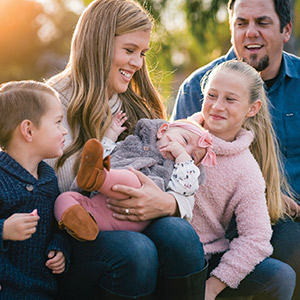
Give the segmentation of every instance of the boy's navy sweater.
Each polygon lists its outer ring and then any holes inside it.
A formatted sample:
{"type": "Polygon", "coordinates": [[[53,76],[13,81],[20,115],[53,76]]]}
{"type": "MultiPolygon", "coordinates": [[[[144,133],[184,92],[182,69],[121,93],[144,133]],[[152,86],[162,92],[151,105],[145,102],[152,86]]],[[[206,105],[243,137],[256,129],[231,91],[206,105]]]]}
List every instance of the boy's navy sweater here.
{"type": "Polygon", "coordinates": [[[44,162],[41,162],[38,167],[38,171],[39,179],[34,178],[31,174],[5,152],[0,152],[0,283],[1,287],[0,294],[0,299],[40,299],[52,299],[57,291],[58,287],[56,280],[51,270],[46,267],[47,255],[50,250],[59,250],[63,251],[66,257],[67,265],[69,261],[70,245],[62,232],[57,231],[57,225],[54,219],[53,214],[54,201],[59,193],[57,181],[54,170],[44,162]],[[14,213],[30,213],[36,208],[40,219],[38,223],[36,232],[29,239],[22,241],[13,241],[7,240],[3,241],[3,227],[4,221],[14,213]]]}

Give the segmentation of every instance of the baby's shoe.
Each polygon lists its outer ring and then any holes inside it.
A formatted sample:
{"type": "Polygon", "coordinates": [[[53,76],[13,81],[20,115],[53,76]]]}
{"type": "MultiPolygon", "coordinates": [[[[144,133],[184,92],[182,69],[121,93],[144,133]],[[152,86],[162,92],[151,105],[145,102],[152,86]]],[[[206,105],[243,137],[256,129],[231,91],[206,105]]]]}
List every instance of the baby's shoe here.
{"type": "Polygon", "coordinates": [[[92,216],[80,205],[76,203],[76,205],[71,206],[65,210],[61,217],[61,221],[59,221],[59,228],[64,229],[72,236],[78,240],[83,241],[90,241],[95,240],[99,232],[99,230],[96,222],[92,216]]]}
{"type": "Polygon", "coordinates": [[[95,191],[99,189],[102,185],[104,181],[105,177],[105,172],[104,168],[108,170],[110,169],[110,155],[103,160],[103,147],[101,143],[96,139],[89,139],[84,146],[81,161],[80,167],[77,176],[77,182],[78,186],[84,190],[89,191],[95,191]]]}

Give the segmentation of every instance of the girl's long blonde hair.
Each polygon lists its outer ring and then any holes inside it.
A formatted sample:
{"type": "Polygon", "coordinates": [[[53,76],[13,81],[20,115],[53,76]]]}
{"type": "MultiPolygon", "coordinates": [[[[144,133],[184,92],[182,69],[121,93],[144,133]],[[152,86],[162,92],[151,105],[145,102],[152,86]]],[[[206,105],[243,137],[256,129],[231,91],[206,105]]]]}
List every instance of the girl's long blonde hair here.
{"type": "MultiPolygon", "coordinates": [[[[261,100],[262,105],[259,111],[255,116],[247,118],[243,126],[246,129],[252,131],[254,135],[254,139],[250,147],[252,153],[259,165],[266,183],[266,196],[268,209],[272,224],[274,223],[286,214],[285,207],[282,197],[282,192],[286,193],[291,196],[292,194],[284,174],[281,157],[275,133],[272,124],[268,106],[271,105],[265,93],[264,87],[264,83],[259,74],[252,66],[244,62],[236,60],[231,60],[216,66],[211,73],[220,71],[220,70],[237,72],[246,79],[249,84],[249,95],[250,103],[253,103],[258,100],[261,100]]],[[[202,84],[202,91],[204,87],[202,84]]]]}
{"type": "MultiPolygon", "coordinates": [[[[68,77],[70,82],[65,88],[72,88],[72,94],[67,113],[67,118],[72,132],[73,140],[70,146],[66,148],[63,155],[56,163],[57,168],[61,167],[70,156],[77,152],[77,158],[74,168],[75,174],[78,170],[81,151],[84,144],[90,138],[102,139],[105,132],[111,123],[112,117],[108,102],[109,98],[108,91],[109,78],[113,57],[114,42],[116,36],[141,30],[152,30],[153,20],[144,8],[137,2],[133,0],[94,0],[85,10],[80,17],[73,36],[69,61],[65,70],[50,80],[50,85],[68,77]]],[[[140,118],[165,118],[165,111],[159,94],[152,84],[144,59],[143,67],[135,73],[126,92],[118,95],[122,102],[122,107],[128,118],[126,135],[131,134],[136,123],[140,118]]]]}

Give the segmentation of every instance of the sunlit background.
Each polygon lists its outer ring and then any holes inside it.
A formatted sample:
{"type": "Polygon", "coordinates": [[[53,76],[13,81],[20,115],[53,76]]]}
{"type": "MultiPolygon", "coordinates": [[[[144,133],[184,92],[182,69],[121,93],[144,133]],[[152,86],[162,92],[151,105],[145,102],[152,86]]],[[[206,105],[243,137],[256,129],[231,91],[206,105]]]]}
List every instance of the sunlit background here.
{"type": "MultiPolygon", "coordinates": [[[[139,0],[151,12],[157,22],[152,37],[151,50],[147,57],[147,64],[155,71],[151,73],[155,83],[162,93],[169,112],[171,111],[179,85],[191,72],[215,58],[227,52],[230,46],[230,37],[226,4],[228,0],[151,0],[147,1],[139,0]]],[[[86,0],[0,0],[0,83],[12,80],[33,79],[40,81],[48,78],[64,69],[68,59],[72,34],[76,23],[80,14],[90,1],[86,0]]],[[[293,0],[292,4],[294,13],[293,32],[293,37],[287,46],[287,50],[298,55],[300,46],[300,0],[293,0]]]]}

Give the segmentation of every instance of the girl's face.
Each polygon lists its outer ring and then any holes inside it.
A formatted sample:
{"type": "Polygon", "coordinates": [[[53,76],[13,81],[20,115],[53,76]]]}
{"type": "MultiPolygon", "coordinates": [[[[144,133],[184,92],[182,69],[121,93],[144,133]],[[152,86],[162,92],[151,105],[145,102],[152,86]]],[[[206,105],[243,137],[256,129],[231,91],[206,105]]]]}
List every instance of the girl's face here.
{"type": "Polygon", "coordinates": [[[145,31],[141,30],[121,35],[115,37],[114,48],[113,61],[112,63],[109,81],[109,94],[110,98],[114,93],[123,93],[127,90],[129,83],[133,76],[135,72],[139,70],[143,66],[144,62],[144,57],[149,47],[151,30],[145,31]]]}
{"type": "Polygon", "coordinates": [[[204,128],[214,135],[227,141],[233,141],[247,118],[255,115],[259,111],[261,103],[259,99],[254,104],[250,104],[249,93],[249,86],[246,77],[237,71],[227,70],[223,70],[212,73],[205,88],[204,95],[204,100],[202,110],[205,122],[204,128]]]}
{"type": "Polygon", "coordinates": [[[44,116],[42,116],[38,127],[33,128],[35,147],[37,152],[36,155],[41,157],[41,159],[60,157],[63,153],[65,138],[64,136],[67,134],[67,129],[62,125],[63,113],[62,105],[56,97],[49,95],[49,101],[47,112],[44,116]]]}

